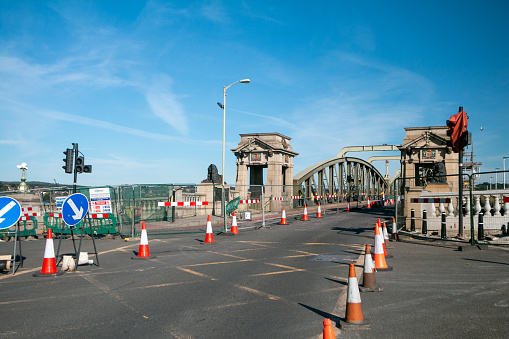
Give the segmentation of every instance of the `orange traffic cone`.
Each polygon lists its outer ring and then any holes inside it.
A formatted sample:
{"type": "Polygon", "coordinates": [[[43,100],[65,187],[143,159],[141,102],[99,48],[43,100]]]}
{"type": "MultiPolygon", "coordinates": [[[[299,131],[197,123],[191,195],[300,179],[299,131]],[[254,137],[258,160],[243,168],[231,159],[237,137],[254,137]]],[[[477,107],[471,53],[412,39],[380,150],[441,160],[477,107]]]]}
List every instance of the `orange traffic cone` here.
{"type": "Polygon", "coordinates": [[[316,217],[318,218],[322,218],[321,209],[320,202],[318,202],[318,208],[316,217]]]}
{"type": "Polygon", "coordinates": [[[208,215],[207,223],[206,234],[205,243],[214,243],[214,240],[212,231],[212,227],[211,222],[210,215],[208,215]]]}
{"type": "Polygon", "coordinates": [[[323,322],[324,327],[323,330],[323,339],[336,339],[333,327],[331,325],[331,321],[329,318],[325,318],[323,322]]]}
{"type": "Polygon", "coordinates": [[[307,206],[305,203],[304,207],[304,211],[303,214],[302,221],[306,221],[310,220],[308,218],[307,210],[307,206]]]}
{"type": "Polygon", "coordinates": [[[282,210],[281,224],[280,222],[281,225],[285,225],[287,224],[286,217],[285,207],[283,205],[282,210]]]}
{"type": "Polygon", "coordinates": [[[236,217],[235,210],[233,211],[232,220],[231,233],[234,234],[238,234],[238,229],[236,217]]]}
{"type": "Polygon", "coordinates": [[[145,221],[142,221],[142,228],[139,248],[138,255],[130,258],[135,259],[150,259],[155,258],[155,256],[151,256],[149,250],[147,233],[145,221]]]}
{"type": "Polygon", "coordinates": [[[355,264],[349,264],[349,274],[347,294],[347,300],[346,309],[345,322],[349,323],[360,324],[364,323],[364,318],[362,310],[361,300],[359,291],[358,284],[355,272],[355,264]]]}
{"type": "Polygon", "coordinates": [[[350,212],[350,204],[348,201],[347,206],[347,210],[345,211],[350,212]]]}
{"type": "Polygon", "coordinates": [[[372,207],[371,206],[370,201],[368,196],[367,201],[367,206],[366,206],[368,209],[372,207]]]}
{"type": "Polygon", "coordinates": [[[375,292],[382,291],[382,288],[377,285],[375,277],[375,271],[373,262],[370,251],[370,246],[366,244],[365,251],[364,265],[363,278],[363,285],[358,288],[362,292],[375,292]]]}
{"type": "Polygon", "coordinates": [[[392,270],[392,267],[387,266],[385,259],[384,251],[383,246],[384,241],[380,233],[380,231],[379,227],[375,227],[375,244],[374,255],[373,255],[375,263],[375,269],[378,270],[392,270]]]}
{"type": "Polygon", "coordinates": [[[56,266],[56,262],[55,258],[53,241],[52,236],[52,232],[51,228],[48,228],[47,233],[43,263],[41,271],[33,274],[34,277],[51,276],[63,275],[64,271],[58,271],[56,266]]]}

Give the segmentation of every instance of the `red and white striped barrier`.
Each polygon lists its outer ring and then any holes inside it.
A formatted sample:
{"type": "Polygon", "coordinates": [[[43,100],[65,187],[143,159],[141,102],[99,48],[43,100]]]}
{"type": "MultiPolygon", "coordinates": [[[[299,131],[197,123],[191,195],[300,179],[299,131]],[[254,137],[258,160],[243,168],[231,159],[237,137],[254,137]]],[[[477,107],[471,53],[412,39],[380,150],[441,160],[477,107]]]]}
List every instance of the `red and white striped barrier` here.
{"type": "Polygon", "coordinates": [[[313,199],[320,199],[323,197],[321,196],[313,196],[313,199]]]}
{"type": "Polygon", "coordinates": [[[273,197],[273,200],[278,201],[282,201],[285,199],[282,197],[273,197]]]}
{"type": "Polygon", "coordinates": [[[411,203],[450,203],[452,199],[448,198],[411,198],[411,203]]]}
{"type": "Polygon", "coordinates": [[[190,201],[192,202],[158,202],[158,207],[171,206],[173,207],[178,206],[178,207],[185,206],[204,206],[208,205],[208,201],[198,202],[190,201]]]}
{"type": "Polygon", "coordinates": [[[51,217],[62,218],[62,214],[56,213],[48,213],[48,216],[51,217]]]}
{"type": "Polygon", "coordinates": [[[89,214],[89,218],[95,219],[100,218],[109,218],[109,215],[106,213],[102,214],[89,214]]]}
{"type": "Polygon", "coordinates": [[[21,216],[19,220],[20,221],[26,221],[30,220],[31,217],[29,216],[21,216]]]}
{"type": "Polygon", "coordinates": [[[252,200],[254,199],[250,199],[248,200],[240,200],[239,203],[242,204],[258,203],[260,201],[256,199],[252,200]]]}
{"type": "Polygon", "coordinates": [[[21,215],[27,217],[34,216],[41,216],[44,214],[40,213],[25,213],[21,215]]]}
{"type": "Polygon", "coordinates": [[[26,207],[21,209],[23,213],[24,212],[28,212],[33,210],[33,208],[31,207],[26,207]]]}
{"type": "Polygon", "coordinates": [[[291,199],[297,199],[295,200],[301,199],[305,199],[301,196],[291,196],[291,199]]]}
{"type": "Polygon", "coordinates": [[[338,196],[334,194],[335,195],[327,195],[327,198],[335,198],[338,196]]]}

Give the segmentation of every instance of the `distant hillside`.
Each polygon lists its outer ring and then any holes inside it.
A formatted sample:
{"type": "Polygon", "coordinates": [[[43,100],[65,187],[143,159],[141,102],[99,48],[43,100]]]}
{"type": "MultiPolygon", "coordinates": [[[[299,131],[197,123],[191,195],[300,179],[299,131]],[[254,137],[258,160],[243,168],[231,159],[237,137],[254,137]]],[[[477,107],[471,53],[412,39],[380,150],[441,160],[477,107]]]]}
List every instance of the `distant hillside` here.
{"type": "MultiPolygon", "coordinates": [[[[27,183],[30,189],[52,188],[67,187],[69,187],[69,185],[58,184],[45,182],[33,181],[29,181],[25,182],[27,183]]],[[[10,191],[13,190],[17,190],[18,187],[20,183],[20,181],[0,181],[0,192],[10,191]]]]}

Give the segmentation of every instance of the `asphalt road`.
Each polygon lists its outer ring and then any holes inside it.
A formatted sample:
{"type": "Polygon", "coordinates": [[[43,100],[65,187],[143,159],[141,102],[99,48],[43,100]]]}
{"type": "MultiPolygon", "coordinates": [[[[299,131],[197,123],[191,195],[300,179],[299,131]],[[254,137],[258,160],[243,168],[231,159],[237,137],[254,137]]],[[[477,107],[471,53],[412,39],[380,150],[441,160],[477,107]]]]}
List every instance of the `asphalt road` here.
{"type": "MultiPolygon", "coordinates": [[[[509,330],[507,323],[509,300],[509,253],[503,249],[461,252],[451,245],[404,238],[386,250],[395,257],[387,260],[395,271],[377,273],[377,282],[385,289],[380,293],[361,293],[364,314],[370,326],[362,330],[339,330],[344,316],[349,263],[356,263],[359,277],[362,271],[364,244],[373,244],[373,230],[376,219],[389,220],[392,209],[385,208],[326,214],[321,220],[311,216],[308,222],[288,217],[288,225],[274,225],[269,229],[243,229],[240,223],[240,234],[235,236],[214,236],[215,244],[203,244],[205,235],[191,234],[149,237],[150,253],[157,258],[146,260],[132,260],[133,252],[138,250],[138,241],[125,242],[119,238],[112,240],[95,240],[99,253],[100,266],[80,266],[78,272],[68,272],[61,276],[36,278],[31,274],[41,269],[46,240],[22,241],[25,264],[13,277],[10,273],[0,275],[0,313],[4,320],[0,330],[0,337],[106,338],[321,338],[322,322],[325,317],[331,318],[338,338],[375,338],[441,337],[446,338],[485,337],[505,338],[509,330]]],[[[12,241],[0,244],[1,254],[12,253],[12,241]]],[[[83,240],[83,251],[93,252],[92,240],[83,240]]],[[[61,252],[72,251],[72,240],[64,240],[61,252]]]]}

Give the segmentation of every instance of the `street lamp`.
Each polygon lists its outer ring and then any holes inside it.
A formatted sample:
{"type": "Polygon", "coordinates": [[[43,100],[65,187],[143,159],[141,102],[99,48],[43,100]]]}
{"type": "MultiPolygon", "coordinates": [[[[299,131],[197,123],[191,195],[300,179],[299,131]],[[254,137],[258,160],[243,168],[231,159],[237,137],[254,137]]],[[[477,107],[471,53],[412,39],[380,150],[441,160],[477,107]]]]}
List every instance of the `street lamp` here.
{"type": "Polygon", "coordinates": [[[505,159],[509,158],[509,157],[503,157],[503,172],[504,170],[503,177],[503,186],[504,190],[506,187],[506,182],[505,178],[506,176],[505,169],[506,171],[505,163],[505,159]]]}
{"type": "Polygon", "coordinates": [[[498,171],[501,169],[499,168],[495,168],[495,189],[498,189],[498,171]]]}
{"type": "Polygon", "coordinates": [[[246,83],[244,84],[250,83],[250,79],[243,79],[233,83],[228,86],[223,86],[223,103],[218,103],[218,105],[223,111],[223,129],[222,152],[222,197],[221,208],[223,216],[224,225],[223,226],[223,232],[227,232],[226,221],[226,210],[225,187],[224,183],[225,175],[225,110],[226,90],[236,83],[246,83]]]}

